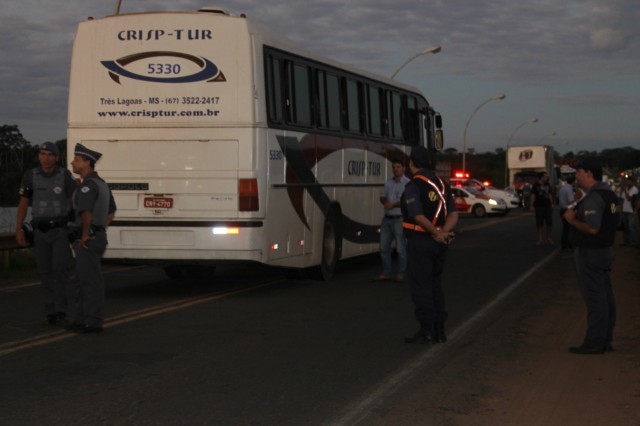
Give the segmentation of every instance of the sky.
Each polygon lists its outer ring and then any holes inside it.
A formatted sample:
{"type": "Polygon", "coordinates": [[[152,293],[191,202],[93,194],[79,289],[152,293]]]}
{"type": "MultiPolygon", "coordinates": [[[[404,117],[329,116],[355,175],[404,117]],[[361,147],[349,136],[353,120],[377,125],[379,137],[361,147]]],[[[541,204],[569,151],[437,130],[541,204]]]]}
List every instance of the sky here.
{"type": "MultiPolygon", "coordinates": [[[[440,45],[442,52],[419,56],[402,68],[395,78],[418,88],[444,119],[445,147],[463,151],[465,128],[468,152],[491,152],[512,145],[549,144],[561,153],[628,147],[640,148],[640,1],[635,0],[310,0],[122,0],[120,13],[168,10],[190,11],[207,6],[222,6],[235,15],[244,13],[316,53],[382,75],[391,76],[405,61],[424,49],[440,45]],[[506,99],[486,101],[506,93],[506,99]]],[[[0,124],[16,124],[26,139],[34,144],[66,138],[66,123],[70,57],[73,39],[78,23],[90,16],[97,18],[115,14],[117,0],[0,0],[0,50],[3,59],[0,63],[0,124]]]]}

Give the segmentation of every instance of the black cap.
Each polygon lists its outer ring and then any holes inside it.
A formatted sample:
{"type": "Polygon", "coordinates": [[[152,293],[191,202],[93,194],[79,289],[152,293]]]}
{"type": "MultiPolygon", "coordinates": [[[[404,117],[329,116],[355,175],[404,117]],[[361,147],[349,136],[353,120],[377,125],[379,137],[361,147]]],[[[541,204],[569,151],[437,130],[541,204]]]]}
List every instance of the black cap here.
{"type": "Polygon", "coordinates": [[[39,149],[41,150],[45,150],[50,151],[53,155],[58,156],[59,156],[59,150],[57,146],[57,145],[52,142],[44,142],[44,143],[40,145],[39,149]]]}
{"type": "Polygon", "coordinates": [[[429,165],[429,153],[427,149],[423,146],[417,146],[412,148],[410,158],[416,168],[427,168],[429,165]]]}
{"type": "Polygon", "coordinates": [[[74,151],[74,155],[82,156],[83,157],[91,161],[96,162],[101,158],[102,154],[96,151],[94,151],[78,143],[75,147],[74,151]]]}

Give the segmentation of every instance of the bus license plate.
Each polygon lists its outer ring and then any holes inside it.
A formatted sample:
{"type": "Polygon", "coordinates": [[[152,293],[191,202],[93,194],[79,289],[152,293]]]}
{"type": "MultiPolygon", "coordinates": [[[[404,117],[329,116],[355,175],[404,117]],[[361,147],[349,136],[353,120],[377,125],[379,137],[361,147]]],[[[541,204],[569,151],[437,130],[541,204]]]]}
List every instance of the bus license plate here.
{"type": "Polygon", "coordinates": [[[173,198],[163,197],[144,197],[144,207],[154,209],[169,209],[173,207],[173,198]]]}

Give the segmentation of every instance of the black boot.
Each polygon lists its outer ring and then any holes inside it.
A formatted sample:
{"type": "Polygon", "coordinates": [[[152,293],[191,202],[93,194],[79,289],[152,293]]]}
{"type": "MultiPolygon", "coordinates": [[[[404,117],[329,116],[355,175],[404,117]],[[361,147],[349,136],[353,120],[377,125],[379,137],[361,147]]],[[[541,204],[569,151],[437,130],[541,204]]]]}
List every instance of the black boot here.
{"type": "Polygon", "coordinates": [[[405,337],[405,343],[414,344],[425,344],[433,342],[433,334],[432,327],[427,324],[423,324],[420,330],[419,330],[411,337],[405,337]]]}
{"type": "Polygon", "coordinates": [[[434,325],[434,334],[433,338],[434,342],[441,343],[443,343],[447,341],[444,328],[444,322],[436,322],[434,325]]]}

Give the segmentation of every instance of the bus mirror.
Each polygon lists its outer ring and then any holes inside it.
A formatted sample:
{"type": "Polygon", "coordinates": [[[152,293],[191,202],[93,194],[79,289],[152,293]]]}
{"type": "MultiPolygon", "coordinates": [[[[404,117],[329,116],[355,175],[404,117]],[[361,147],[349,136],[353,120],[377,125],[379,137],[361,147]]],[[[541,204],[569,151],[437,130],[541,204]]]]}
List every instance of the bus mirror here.
{"type": "Polygon", "coordinates": [[[444,137],[443,132],[441,129],[437,129],[435,133],[435,148],[438,150],[442,150],[444,146],[444,137]]]}

